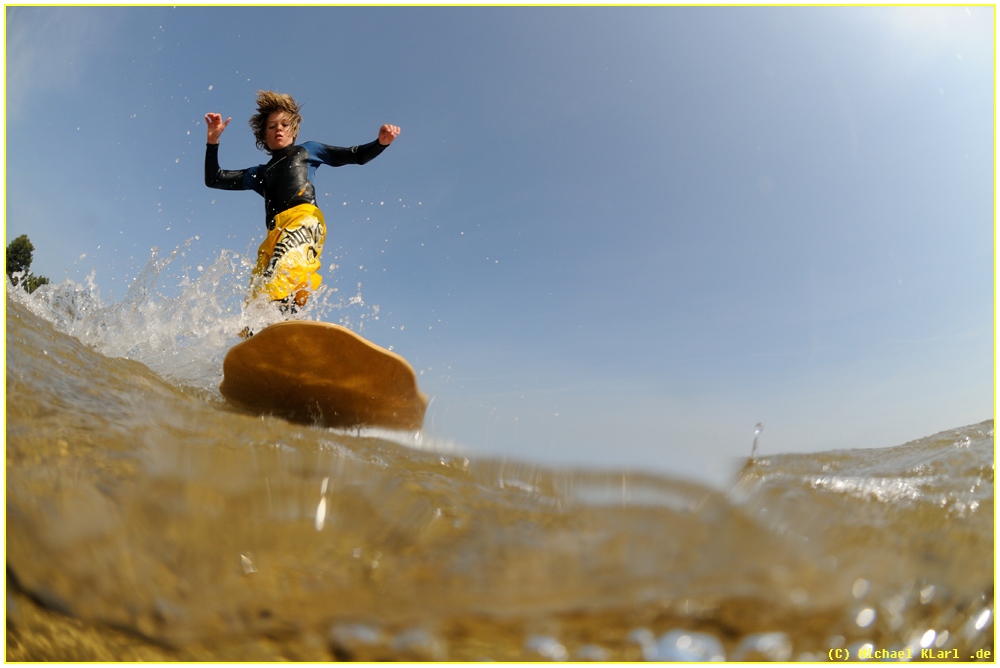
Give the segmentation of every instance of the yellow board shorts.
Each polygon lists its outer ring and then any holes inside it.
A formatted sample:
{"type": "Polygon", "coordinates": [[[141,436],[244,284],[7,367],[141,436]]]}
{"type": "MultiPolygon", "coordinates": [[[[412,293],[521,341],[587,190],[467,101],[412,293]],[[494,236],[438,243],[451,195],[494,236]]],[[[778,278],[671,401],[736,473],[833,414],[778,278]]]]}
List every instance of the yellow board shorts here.
{"type": "Polygon", "coordinates": [[[272,301],[282,301],[292,297],[299,306],[304,305],[310,294],[320,286],[322,279],[317,273],[321,265],[319,258],[325,238],[326,231],[323,213],[312,204],[300,204],[275,216],[275,224],[258,250],[258,261],[252,275],[250,301],[262,293],[267,293],[272,301]]]}

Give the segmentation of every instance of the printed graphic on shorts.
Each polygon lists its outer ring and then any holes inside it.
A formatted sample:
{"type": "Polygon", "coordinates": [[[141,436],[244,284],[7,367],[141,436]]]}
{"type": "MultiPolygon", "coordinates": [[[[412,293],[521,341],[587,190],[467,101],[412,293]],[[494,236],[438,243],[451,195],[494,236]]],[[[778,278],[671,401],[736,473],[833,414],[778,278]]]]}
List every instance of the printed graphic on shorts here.
{"type": "Polygon", "coordinates": [[[311,205],[301,205],[276,216],[276,224],[258,251],[258,264],[254,272],[255,286],[253,296],[261,292],[267,292],[272,300],[283,300],[302,291],[311,292],[319,286],[322,279],[317,273],[321,265],[319,259],[325,238],[325,226],[320,211],[311,205]]]}
{"type": "Polygon", "coordinates": [[[318,262],[318,258],[322,248],[323,241],[319,223],[315,218],[302,221],[302,227],[290,231],[286,228],[279,237],[268,265],[263,273],[264,279],[271,279],[279,267],[297,267],[318,262]]]}

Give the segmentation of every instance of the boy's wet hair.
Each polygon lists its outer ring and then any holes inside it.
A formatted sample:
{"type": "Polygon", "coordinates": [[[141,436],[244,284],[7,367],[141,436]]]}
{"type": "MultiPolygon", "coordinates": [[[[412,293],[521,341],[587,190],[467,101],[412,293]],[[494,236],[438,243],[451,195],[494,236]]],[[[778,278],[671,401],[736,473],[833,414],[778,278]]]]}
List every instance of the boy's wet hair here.
{"type": "Polygon", "coordinates": [[[299,112],[299,106],[290,95],[277,93],[272,91],[258,91],[257,98],[257,113],[251,117],[249,123],[255,137],[256,147],[271,154],[266,142],[266,131],[268,118],[273,113],[281,111],[286,112],[291,119],[290,131],[293,137],[297,136],[302,118],[299,112]]]}

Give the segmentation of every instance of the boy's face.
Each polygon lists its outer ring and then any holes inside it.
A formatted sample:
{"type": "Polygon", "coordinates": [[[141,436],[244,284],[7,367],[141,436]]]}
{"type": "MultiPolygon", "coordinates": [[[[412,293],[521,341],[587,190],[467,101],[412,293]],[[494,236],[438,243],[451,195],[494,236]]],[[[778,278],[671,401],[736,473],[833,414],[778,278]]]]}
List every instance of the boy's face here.
{"type": "Polygon", "coordinates": [[[288,113],[283,111],[280,111],[270,114],[267,121],[265,138],[269,149],[273,151],[285,148],[293,144],[296,138],[291,132],[291,120],[288,113]]]}

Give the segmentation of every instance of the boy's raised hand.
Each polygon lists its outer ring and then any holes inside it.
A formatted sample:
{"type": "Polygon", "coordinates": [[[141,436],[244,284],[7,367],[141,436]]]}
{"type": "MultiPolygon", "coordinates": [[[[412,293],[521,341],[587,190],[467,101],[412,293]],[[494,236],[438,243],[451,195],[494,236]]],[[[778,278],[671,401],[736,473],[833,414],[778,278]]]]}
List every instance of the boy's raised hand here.
{"type": "Polygon", "coordinates": [[[381,127],[379,131],[378,142],[383,145],[389,145],[400,133],[400,127],[386,124],[381,127]]]}
{"type": "Polygon", "coordinates": [[[205,120],[208,127],[207,134],[207,142],[210,144],[218,144],[219,138],[232,118],[228,118],[223,122],[220,113],[209,113],[205,115],[205,120]]]}

